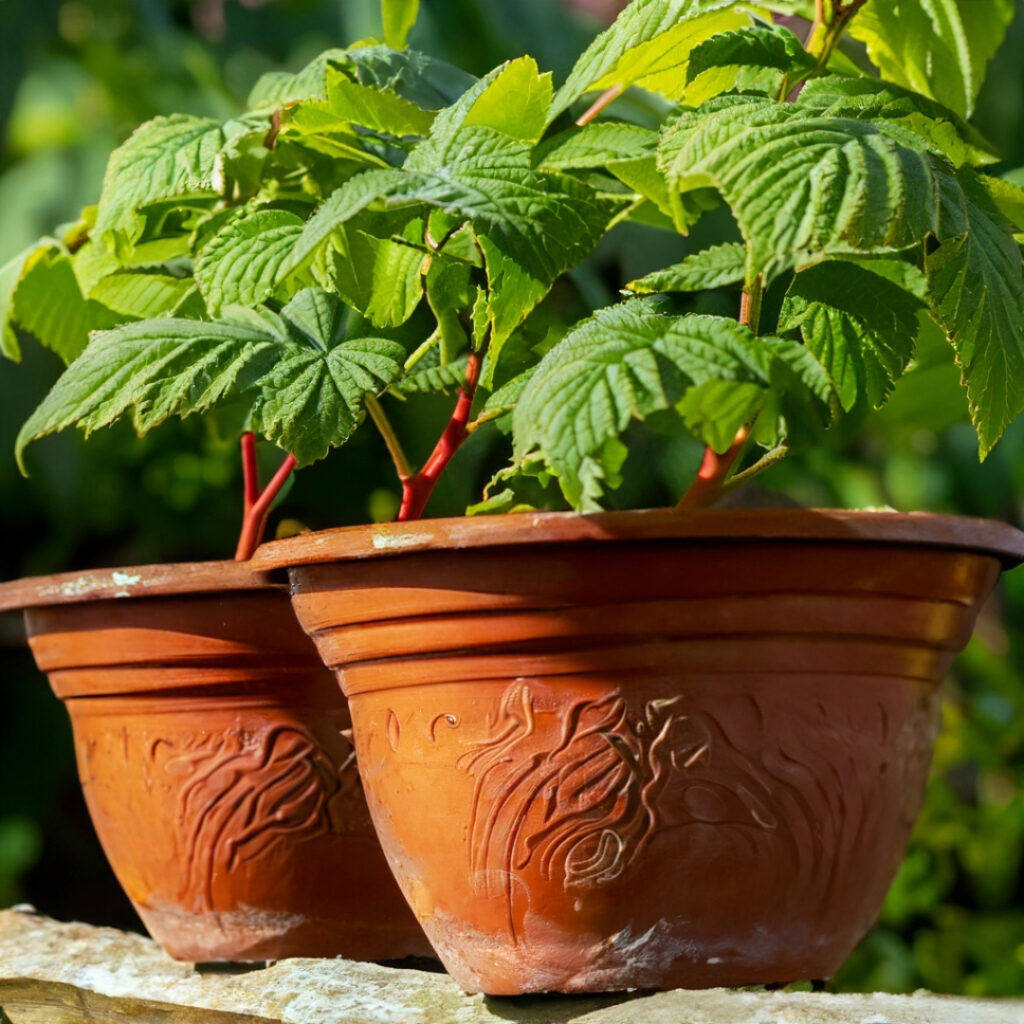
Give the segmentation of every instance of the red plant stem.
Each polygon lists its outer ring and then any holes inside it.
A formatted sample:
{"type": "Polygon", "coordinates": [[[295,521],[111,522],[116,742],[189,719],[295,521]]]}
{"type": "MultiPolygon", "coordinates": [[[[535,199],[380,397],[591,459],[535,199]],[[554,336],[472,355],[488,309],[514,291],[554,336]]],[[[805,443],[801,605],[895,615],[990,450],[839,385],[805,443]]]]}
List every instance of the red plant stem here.
{"type": "Polygon", "coordinates": [[[246,515],[259,497],[259,487],[255,435],[250,431],[244,433],[241,438],[241,450],[244,486],[244,501],[243,510],[246,515]]]}
{"type": "Polygon", "coordinates": [[[259,488],[255,449],[255,438],[252,432],[246,432],[241,439],[244,486],[243,520],[235,555],[235,561],[246,561],[250,559],[262,540],[271,506],[297,463],[293,455],[288,455],[265,488],[261,492],[259,488]]]}
{"type": "Polygon", "coordinates": [[[738,431],[732,444],[723,455],[716,453],[710,446],[706,447],[701,466],[695,479],[677,506],[680,511],[709,506],[717,499],[732,467],[744,449],[750,430],[745,426],[738,431]]]}
{"type": "Polygon", "coordinates": [[[584,126],[594,119],[624,91],[623,84],[616,84],[603,92],[579,119],[575,122],[577,126],[584,126]]]}
{"type": "Polygon", "coordinates": [[[402,480],[403,490],[402,501],[396,521],[406,521],[420,518],[440,476],[468,435],[467,425],[475,395],[481,367],[481,353],[470,352],[467,362],[465,380],[459,390],[459,396],[451,417],[432,453],[419,472],[402,480]]]}

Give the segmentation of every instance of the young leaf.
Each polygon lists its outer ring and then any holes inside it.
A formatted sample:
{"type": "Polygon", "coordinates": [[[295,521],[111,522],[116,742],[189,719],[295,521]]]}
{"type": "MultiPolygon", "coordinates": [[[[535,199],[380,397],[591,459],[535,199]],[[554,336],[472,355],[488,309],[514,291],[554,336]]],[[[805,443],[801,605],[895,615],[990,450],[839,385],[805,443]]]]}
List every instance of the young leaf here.
{"type": "Polygon", "coordinates": [[[162,318],[138,322],[96,335],[84,352],[65,372],[20,432],[15,449],[21,466],[25,447],[33,440],[75,424],[88,433],[129,413],[137,430],[142,434],[172,415],[183,416],[204,411],[240,391],[251,395],[250,424],[267,439],[294,454],[301,465],[322,457],[330,447],[344,442],[363,416],[364,396],[371,392],[381,392],[401,374],[404,349],[396,343],[374,338],[343,340],[342,308],[336,299],[316,289],[306,289],[278,314],[240,310],[216,322],[162,318]]]}
{"type": "Polygon", "coordinates": [[[802,390],[810,395],[811,404],[826,401],[831,389],[824,373],[801,345],[775,338],[760,338],[734,320],[705,316],[670,317],[657,313],[648,300],[639,299],[604,309],[572,330],[541,362],[522,393],[513,415],[516,460],[539,459],[555,474],[568,501],[576,510],[596,510],[602,492],[621,464],[622,448],[618,438],[633,419],[643,420],[654,412],[676,408],[699,438],[724,450],[740,427],[759,409],[773,387],[802,390]],[[705,401],[713,391],[714,402],[705,401]]]}
{"type": "MultiPolygon", "coordinates": [[[[409,319],[421,299],[423,290],[421,271],[426,255],[421,248],[390,239],[381,239],[350,226],[338,230],[334,237],[336,253],[333,263],[333,285],[344,300],[364,314],[376,327],[397,326],[409,319]]],[[[410,243],[417,242],[422,246],[424,224],[420,218],[410,222],[403,233],[410,243]]]]}
{"type": "Polygon", "coordinates": [[[455,361],[442,365],[427,366],[407,375],[392,385],[391,391],[400,395],[425,394],[453,394],[465,383],[467,357],[463,356],[455,361]]]}
{"type": "Polygon", "coordinates": [[[679,116],[664,132],[658,157],[671,185],[682,192],[709,186],[717,188],[731,208],[748,247],[747,280],[763,272],[768,280],[793,265],[838,252],[900,251],[920,241],[936,227],[938,178],[947,172],[933,157],[899,144],[872,124],[846,118],[827,118],[808,113],[796,104],[779,104],[756,96],[723,96],[679,116]]]}
{"type": "Polygon", "coordinates": [[[774,69],[796,78],[815,69],[816,61],[803,47],[799,39],[788,28],[772,25],[755,25],[718,34],[695,47],[689,57],[686,79],[688,85],[700,75],[711,69],[737,67],[749,67],[759,69],[774,69]]]}
{"type": "Polygon", "coordinates": [[[337,70],[329,69],[327,77],[327,98],[324,108],[343,122],[362,126],[381,133],[398,137],[409,136],[423,136],[428,133],[434,118],[433,112],[425,110],[391,90],[354,82],[337,70]]]}
{"type": "Polygon", "coordinates": [[[608,30],[600,34],[578,60],[568,78],[555,96],[550,115],[552,119],[588,92],[638,85],[672,99],[682,98],[687,84],[687,64],[691,51],[699,44],[717,34],[750,25],[750,14],[733,0],[633,0],[608,30]]]}
{"type": "Polygon", "coordinates": [[[982,184],[983,177],[961,168],[955,181],[947,182],[943,192],[943,217],[938,248],[926,255],[925,266],[928,279],[933,317],[946,331],[954,347],[966,386],[971,417],[979,437],[981,457],[985,457],[1008,425],[1024,410],[1024,265],[1020,249],[982,184]]]}
{"type": "Polygon", "coordinates": [[[917,314],[924,304],[902,288],[870,270],[870,263],[858,264],[847,261],[827,261],[795,274],[783,304],[779,321],[779,330],[799,329],[808,348],[830,374],[843,409],[848,411],[861,402],[879,408],[910,361],[917,332],[917,314]]]}
{"type": "Polygon", "coordinates": [[[1014,0],[930,0],[926,3],[905,3],[898,0],[871,0],[851,22],[849,33],[866,44],[869,57],[880,70],[883,78],[935,98],[962,116],[970,116],[982,84],[987,64],[1001,43],[1015,10],[1014,0]]]}
{"type": "Polygon", "coordinates": [[[653,156],[657,145],[658,137],[656,132],[638,125],[609,121],[598,121],[579,128],[571,129],[553,137],[538,147],[534,159],[535,165],[540,169],[562,171],[601,168],[625,161],[633,161],[653,156]]]}
{"type": "Polygon", "coordinates": [[[247,98],[247,106],[253,110],[282,106],[289,103],[310,99],[326,99],[326,86],[325,77],[328,66],[337,65],[345,66],[348,62],[348,51],[336,48],[321,53],[297,73],[274,71],[265,73],[260,77],[247,98]]]}
{"type": "Polygon", "coordinates": [[[224,306],[235,304],[253,306],[260,304],[274,293],[280,268],[289,256],[304,227],[302,219],[294,214],[281,210],[266,209],[229,220],[200,251],[195,264],[195,278],[211,312],[216,315],[224,306]]]}
{"type": "Polygon", "coordinates": [[[409,32],[415,24],[418,16],[419,0],[382,0],[382,17],[385,40],[389,46],[397,50],[405,49],[409,32]]]}
{"type": "Polygon", "coordinates": [[[130,244],[140,237],[143,224],[139,211],[141,207],[163,199],[183,197],[215,197],[216,191],[213,180],[214,160],[224,141],[220,125],[212,120],[179,114],[168,117],[158,117],[142,125],[111,156],[107,169],[93,233],[98,239],[115,233],[130,244]]]}
{"type": "Polygon", "coordinates": [[[547,125],[553,90],[550,72],[541,74],[535,60],[530,57],[521,57],[506,64],[476,99],[468,110],[462,124],[466,126],[478,125],[494,129],[522,142],[537,143],[547,125]]]}
{"type": "Polygon", "coordinates": [[[680,292],[698,291],[736,283],[745,279],[746,255],[744,246],[739,243],[724,243],[688,256],[681,262],[632,282],[625,287],[637,295],[682,291],[680,292]]]}

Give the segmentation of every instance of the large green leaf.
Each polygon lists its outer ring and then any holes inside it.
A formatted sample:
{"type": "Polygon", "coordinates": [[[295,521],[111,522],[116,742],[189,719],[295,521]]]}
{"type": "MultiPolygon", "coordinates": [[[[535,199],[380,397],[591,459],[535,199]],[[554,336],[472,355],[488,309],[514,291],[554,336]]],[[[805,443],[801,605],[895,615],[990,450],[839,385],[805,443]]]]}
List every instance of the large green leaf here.
{"type": "Polygon", "coordinates": [[[748,280],[763,272],[768,280],[794,265],[837,252],[899,251],[919,242],[938,227],[938,179],[948,172],[933,156],[898,143],[873,124],[849,118],[822,117],[795,104],[781,104],[750,96],[723,96],[677,117],[663,134],[658,158],[672,188],[682,192],[711,186],[719,191],[731,208],[748,247],[747,264],[748,280]]]}
{"type": "Polygon", "coordinates": [[[588,92],[636,85],[675,99],[683,97],[687,84],[687,64],[691,51],[700,43],[719,33],[748,26],[751,22],[748,6],[737,5],[736,0],[633,0],[611,27],[599,35],[578,60],[568,78],[555,96],[551,111],[552,119],[588,92]]]}
{"type": "MultiPolygon", "coordinates": [[[[572,330],[542,361],[522,392],[513,415],[516,461],[542,461],[558,478],[567,500],[578,510],[593,510],[625,454],[619,438],[633,419],[642,420],[656,412],[676,408],[688,428],[702,440],[723,451],[738,429],[763,407],[774,389],[783,408],[786,392],[802,392],[799,399],[812,405],[826,402],[831,391],[827,376],[800,344],[776,338],[760,338],[734,320],[707,316],[672,317],[658,313],[649,300],[639,299],[604,309],[572,330]]],[[[773,424],[775,434],[785,427],[773,424]]]]}
{"type": "Polygon", "coordinates": [[[39,248],[29,257],[13,297],[12,318],[23,329],[67,363],[74,359],[88,343],[90,332],[112,327],[123,318],[99,302],[83,295],[69,256],[59,247],[39,248]]]}
{"type": "Polygon", "coordinates": [[[107,169],[93,233],[99,239],[113,234],[130,244],[141,235],[143,221],[138,212],[141,207],[165,199],[183,197],[214,197],[216,193],[213,180],[215,159],[225,139],[217,121],[180,114],[168,117],[158,117],[142,125],[111,156],[107,169]]]}
{"type": "Polygon", "coordinates": [[[30,262],[38,252],[47,250],[58,245],[56,239],[45,238],[25,249],[0,268],[0,353],[17,362],[22,356],[15,328],[14,313],[14,297],[17,289],[30,262]]]}
{"type": "Polygon", "coordinates": [[[744,279],[746,267],[746,252],[744,246],[738,243],[724,243],[688,256],[681,262],[663,270],[656,271],[627,285],[628,290],[638,295],[676,291],[698,291],[736,283],[744,279]]]}
{"type": "Polygon", "coordinates": [[[870,263],[859,264],[848,261],[828,261],[813,266],[795,275],[785,298],[779,320],[779,330],[800,329],[806,345],[831,376],[842,407],[848,411],[859,403],[880,407],[911,359],[918,328],[917,315],[923,304],[918,298],[870,269],[870,263]]]}
{"type": "Polygon", "coordinates": [[[98,335],[67,370],[21,430],[16,449],[20,463],[28,442],[77,424],[87,434],[128,414],[141,434],[173,415],[182,416],[206,410],[241,391],[253,399],[249,415],[252,428],[294,455],[300,464],[314,461],[345,440],[362,418],[365,394],[381,392],[401,374],[404,351],[397,343],[375,338],[343,339],[343,309],[338,300],[317,289],[306,289],[278,314],[240,310],[215,322],[161,318],[133,323],[98,335]]]}
{"type": "Polygon", "coordinates": [[[195,283],[190,277],[177,277],[158,272],[120,271],[101,278],[88,293],[88,297],[95,300],[121,316],[130,319],[147,319],[175,312],[186,299],[195,293],[195,283]]]}
{"type": "Polygon", "coordinates": [[[1007,224],[986,190],[981,176],[962,168],[955,181],[946,183],[943,193],[943,215],[939,246],[925,257],[933,316],[950,337],[966,384],[970,415],[979,436],[981,454],[984,458],[1009,424],[1024,408],[1024,260],[1007,224]]]}
{"type": "Polygon", "coordinates": [[[262,302],[274,293],[280,268],[290,254],[305,224],[297,215],[281,210],[259,210],[247,216],[230,219],[201,250],[195,264],[195,278],[211,312],[217,314],[223,306],[234,304],[253,306],[262,302]]]}
{"type": "Polygon", "coordinates": [[[866,44],[869,56],[884,78],[936,99],[964,117],[971,113],[983,80],[987,64],[1000,45],[1015,11],[1015,0],[870,0],[851,22],[850,34],[866,44]]]}
{"type": "Polygon", "coordinates": [[[869,78],[829,75],[810,80],[802,90],[797,102],[802,109],[827,117],[844,117],[870,121],[898,141],[915,148],[925,149],[945,157],[958,166],[965,163],[980,165],[991,163],[999,159],[983,136],[957,114],[939,103],[900,87],[869,78]]]}

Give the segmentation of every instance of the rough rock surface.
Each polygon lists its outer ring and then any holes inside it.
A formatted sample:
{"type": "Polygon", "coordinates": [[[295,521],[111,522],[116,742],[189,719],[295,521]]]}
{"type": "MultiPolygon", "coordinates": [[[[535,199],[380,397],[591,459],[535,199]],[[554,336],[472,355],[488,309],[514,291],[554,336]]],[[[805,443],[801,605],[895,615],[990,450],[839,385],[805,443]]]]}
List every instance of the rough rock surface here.
{"type": "Polygon", "coordinates": [[[509,1024],[838,1024],[1024,1024],[1024,1001],[979,1001],[940,997],[925,993],[908,996],[873,995],[865,996],[716,990],[584,998],[543,997],[496,999],[464,995],[447,975],[340,960],[287,960],[262,968],[199,969],[171,960],[149,939],[108,929],[58,923],[25,911],[0,911],[0,1024],[266,1024],[509,1024]]]}

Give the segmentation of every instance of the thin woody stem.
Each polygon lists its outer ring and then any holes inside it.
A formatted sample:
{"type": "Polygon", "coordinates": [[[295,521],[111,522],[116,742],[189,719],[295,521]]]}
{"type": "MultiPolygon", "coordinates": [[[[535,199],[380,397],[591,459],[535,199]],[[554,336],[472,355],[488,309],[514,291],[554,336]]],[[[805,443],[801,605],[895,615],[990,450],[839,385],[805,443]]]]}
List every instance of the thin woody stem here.
{"type": "Polygon", "coordinates": [[[260,492],[255,452],[255,437],[251,431],[242,435],[241,443],[244,484],[244,515],[235,555],[235,561],[247,561],[261,543],[272,504],[296,465],[294,456],[288,455],[265,488],[260,492]]]}
{"type": "Polygon", "coordinates": [[[479,378],[482,361],[482,351],[471,351],[468,356],[465,379],[459,390],[459,396],[449,421],[429,458],[419,472],[403,479],[403,495],[397,521],[406,521],[420,518],[441,474],[445,469],[468,435],[467,426],[479,378]]]}
{"type": "Polygon", "coordinates": [[[584,126],[594,119],[624,91],[623,84],[616,84],[603,92],[585,112],[575,122],[577,126],[584,126]]]}

